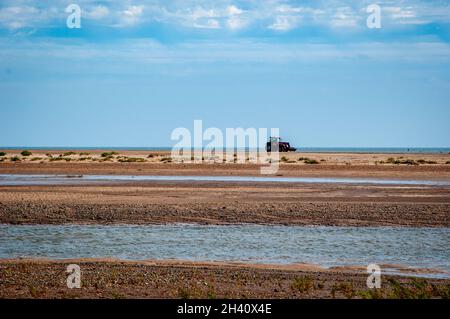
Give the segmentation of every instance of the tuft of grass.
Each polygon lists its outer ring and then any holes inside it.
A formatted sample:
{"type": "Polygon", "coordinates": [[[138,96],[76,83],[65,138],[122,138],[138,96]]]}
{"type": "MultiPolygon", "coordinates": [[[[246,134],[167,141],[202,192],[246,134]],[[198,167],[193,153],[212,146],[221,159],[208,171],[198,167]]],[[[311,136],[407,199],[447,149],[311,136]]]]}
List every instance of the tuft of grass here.
{"type": "Polygon", "coordinates": [[[125,163],[130,163],[141,162],[145,162],[145,159],[141,158],[122,158],[118,160],[120,161],[118,162],[125,163]]]}
{"type": "Polygon", "coordinates": [[[388,158],[386,162],[390,164],[399,164],[399,161],[391,157],[389,158],[388,158]]]}
{"type": "Polygon", "coordinates": [[[164,157],[160,159],[161,162],[165,162],[166,163],[167,162],[168,163],[172,162],[172,158],[170,157],[164,157]]]}
{"type": "Polygon", "coordinates": [[[153,154],[150,154],[146,157],[151,158],[152,158],[156,155],[153,154]]]}
{"type": "Polygon", "coordinates": [[[301,293],[305,293],[312,289],[314,286],[314,282],[312,278],[308,276],[300,276],[295,278],[293,283],[291,284],[291,288],[295,290],[297,290],[301,293]]]}
{"type": "Polygon", "coordinates": [[[357,296],[363,299],[382,299],[383,297],[383,295],[380,289],[366,289],[368,290],[364,290],[356,292],[356,296],[357,296]]]}
{"type": "Polygon", "coordinates": [[[28,287],[29,292],[32,297],[34,298],[38,298],[39,296],[39,291],[36,287],[31,284],[29,284],[28,287]]]}
{"type": "Polygon", "coordinates": [[[15,162],[19,162],[22,160],[17,156],[13,156],[15,157],[11,157],[10,160],[10,161],[15,162]]]}
{"type": "MultiPolygon", "coordinates": [[[[306,164],[319,164],[319,162],[317,160],[308,158],[306,157],[301,157],[297,160],[299,161],[303,161],[306,164]]],[[[324,161],[326,160],[322,160],[320,161],[324,161]]]]}
{"type": "Polygon", "coordinates": [[[281,157],[281,162],[288,162],[288,158],[284,156],[281,157]]]}
{"type": "Polygon", "coordinates": [[[187,289],[181,288],[178,291],[178,296],[182,299],[189,299],[191,298],[191,294],[190,293],[187,289]]]}
{"type": "Polygon", "coordinates": [[[388,280],[391,287],[390,293],[388,296],[389,298],[398,299],[429,299],[437,297],[448,299],[450,295],[450,285],[442,286],[438,287],[433,284],[428,284],[426,280],[419,278],[414,278],[411,282],[407,283],[401,283],[395,279],[392,278],[388,280]]]}
{"type": "Polygon", "coordinates": [[[71,151],[68,152],[64,153],[63,152],[63,156],[67,156],[76,155],[76,153],[71,151]]]}
{"type": "Polygon", "coordinates": [[[21,153],[22,156],[26,157],[32,155],[32,152],[31,152],[27,150],[23,150],[21,153]]]}
{"type": "Polygon", "coordinates": [[[429,161],[423,159],[419,159],[418,161],[417,159],[417,163],[422,164],[437,164],[437,162],[435,161],[431,161],[427,160],[429,161]]]}
{"type": "Polygon", "coordinates": [[[446,164],[450,164],[450,160],[446,162],[446,164]]]}
{"type": "Polygon", "coordinates": [[[401,159],[403,158],[396,159],[391,157],[387,159],[386,163],[390,164],[401,165],[399,164],[410,165],[418,165],[418,163],[411,159],[401,159]]]}
{"type": "Polygon", "coordinates": [[[72,159],[68,157],[64,157],[60,156],[58,157],[50,158],[49,160],[50,162],[59,161],[63,161],[63,160],[68,162],[72,160],[72,159]]]}
{"type": "Polygon", "coordinates": [[[5,152],[0,152],[0,157],[6,156],[8,154],[5,152]]]}
{"type": "Polygon", "coordinates": [[[33,161],[39,161],[43,159],[42,157],[34,157],[30,160],[33,161]]]}
{"type": "Polygon", "coordinates": [[[105,152],[101,154],[101,157],[111,157],[115,155],[118,155],[118,153],[113,151],[109,152],[105,152]]]}
{"type": "Polygon", "coordinates": [[[81,156],[88,156],[91,154],[88,152],[82,152],[78,154],[81,156]]]}
{"type": "Polygon", "coordinates": [[[334,284],[332,287],[331,293],[333,298],[335,298],[336,291],[337,292],[341,292],[345,297],[349,299],[353,298],[356,294],[355,289],[354,291],[353,283],[349,282],[351,283],[343,282],[345,283],[334,284]]]}
{"type": "Polygon", "coordinates": [[[313,159],[307,159],[309,160],[305,160],[304,163],[307,164],[319,164],[319,162],[317,160],[313,159]]]}

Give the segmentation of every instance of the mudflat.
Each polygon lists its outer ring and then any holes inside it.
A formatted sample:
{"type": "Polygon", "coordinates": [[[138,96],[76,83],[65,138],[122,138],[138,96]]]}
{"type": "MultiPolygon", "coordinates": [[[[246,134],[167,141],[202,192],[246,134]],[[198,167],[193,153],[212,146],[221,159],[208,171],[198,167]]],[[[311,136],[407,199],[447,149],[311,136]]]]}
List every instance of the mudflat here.
{"type": "Polygon", "coordinates": [[[0,298],[271,298],[275,299],[280,298],[450,298],[450,279],[428,279],[400,276],[383,275],[380,289],[368,289],[366,284],[367,278],[364,267],[354,267],[334,269],[325,269],[312,265],[268,265],[174,261],[123,261],[110,259],[100,260],[22,260],[0,260],[0,298]],[[73,263],[79,265],[81,270],[81,289],[68,289],[66,282],[67,278],[66,267],[73,263]]]}
{"type": "Polygon", "coordinates": [[[347,185],[279,183],[273,184],[257,183],[183,182],[145,182],[128,184],[73,186],[0,186],[0,222],[15,224],[47,224],[80,223],[107,224],[114,223],[153,224],[177,222],[183,223],[222,224],[253,223],[262,224],[302,225],[359,226],[403,226],[450,227],[450,190],[444,187],[402,186],[347,185]]]}

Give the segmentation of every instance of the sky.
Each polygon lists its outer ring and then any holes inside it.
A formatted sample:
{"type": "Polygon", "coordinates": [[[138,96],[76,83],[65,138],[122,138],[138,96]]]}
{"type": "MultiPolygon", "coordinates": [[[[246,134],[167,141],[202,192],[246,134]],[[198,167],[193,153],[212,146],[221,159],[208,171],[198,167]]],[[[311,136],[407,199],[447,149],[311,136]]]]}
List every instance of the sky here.
{"type": "Polygon", "coordinates": [[[17,146],[40,147],[145,147],[172,146],[171,133],[177,127],[193,128],[193,120],[203,120],[203,127],[234,128],[279,128],[281,136],[298,147],[450,147],[450,0],[386,0],[382,1],[348,0],[191,1],[147,0],[138,1],[42,0],[0,0],[0,147],[17,146]],[[66,7],[73,3],[81,7],[81,28],[68,28],[66,7]],[[367,28],[367,6],[377,4],[381,9],[381,29],[367,28]]]}

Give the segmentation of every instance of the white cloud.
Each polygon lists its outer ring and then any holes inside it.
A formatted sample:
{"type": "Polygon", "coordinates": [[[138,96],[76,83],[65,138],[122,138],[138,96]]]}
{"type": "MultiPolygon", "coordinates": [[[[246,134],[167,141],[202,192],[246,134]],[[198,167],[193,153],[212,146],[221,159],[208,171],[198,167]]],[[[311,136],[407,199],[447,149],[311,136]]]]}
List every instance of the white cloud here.
{"type": "Polygon", "coordinates": [[[197,7],[193,10],[188,10],[188,11],[187,15],[191,15],[192,20],[195,20],[205,18],[214,18],[219,17],[219,14],[213,9],[205,9],[201,7],[197,7]]]}
{"type": "Polygon", "coordinates": [[[137,24],[139,22],[142,15],[144,11],[144,6],[142,5],[132,5],[134,6],[130,6],[123,11],[122,12],[120,24],[121,25],[129,26],[137,24]]]}
{"type": "Polygon", "coordinates": [[[86,14],[87,17],[95,20],[96,19],[101,19],[109,15],[110,13],[109,9],[107,7],[103,6],[96,6],[90,10],[87,11],[86,14]]]}
{"type": "Polygon", "coordinates": [[[236,30],[241,29],[247,26],[247,22],[244,20],[238,17],[232,17],[227,20],[226,24],[229,29],[236,30]]]}
{"type": "Polygon", "coordinates": [[[274,23],[268,26],[270,27],[267,28],[279,31],[286,31],[290,30],[294,28],[298,25],[299,21],[299,17],[293,16],[277,16],[274,23]]]}
{"type": "Polygon", "coordinates": [[[217,20],[213,19],[208,19],[203,23],[199,23],[195,22],[194,25],[195,28],[215,29],[216,29],[220,28],[220,24],[217,20]]]}
{"type": "Polygon", "coordinates": [[[244,18],[245,11],[234,5],[230,5],[225,7],[215,6],[217,7],[197,6],[175,11],[171,11],[165,8],[162,10],[163,14],[159,19],[161,22],[182,25],[186,27],[216,29],[224,27],[234,30],[243,28],[248,25],[248,19],[244,18]]]}
{"type": "Polygon", "coordinates": [[[44,18],[41,13],[37,8],[29,6],[14,6],[0,9],[0,24],[9,29],[13,30],[32,26],[36,21],[40,21],[44,18]]]}
{"type": "Polygon", "coordinates": [[[336,27],[353,27],[357,26],[358,23],[361,18],[360,17],[356,15],[352,8],[348,7],[339,7],[341,8],[337,8],[336,12],[330,22],[331,26],[336,27]]]}
{"type": "Polygon", "coordinates": [[[385,7],[384,6],[383,11],[389,13],[392,18],[396,19],[415,18],[416,16],[416,14],[412,8],[391,7],[390,7],[385,7]]]}
{"type": "Polygon", "coordinates": [[[233,5],[227,7],[226,12],[228,14],[229,18],[227,19],[226,24],[228,28],[234,30],[241,29],[247,26],[248,22],[243,18],[241,17],[244,12],[244,11],[233,5]]]}
{"type": "Polygon", "coordinates": [[[298,7],[294,7],[284,4],[285,5],[281,5],[276,8],[276,11],[285,14],[300,13],[304,11],[305,9],[306,8],[298,7]]]}
{"type": "MultiPolygon", "coordinates": [[[[365,8],[374,1],[370,0],[335,0],[331,1],[321,0],[310,1],[276,0],[259,1],[255,0],[218,0],[214,1],[202,0],[184,0],[172,1],[158,0],[120,1],[106,0],[101,2],[90,0],[76,0],[82,9],[82,17],[94,20],[101,20],[102,24],[116,27],[143,26],[150,21],[172,26],[188,28],[225,28],[231,30],[240,30],[246,28],[267,28],[278,31],[288,31],[302,26],[300,25],[323,26],[345,29],[364,27],[367,16],[365,8]]],[[[1,0],[0,11],[0,27],[12,30],[16,32],[23,28],[58,27],[66,16],[64,10],[67,5],[67,0],[54,0],[50,2],[34,0],[1,0]]],[[[378,2],[382,9],[382,16],[383,26],[393,29],[397,26],[432,23],[450,23],[450,0],[440,1],[412,0],[380,0],[378,2]]]]}
{"type": "Polygon", "coordinates": [[[229,5],[231,6],[228,6],[226,10],[228,14],[228,15],[232,16],[235,15],[239,15],[243,13],[243,10],[240,9],[234,5],[229,5]]]}

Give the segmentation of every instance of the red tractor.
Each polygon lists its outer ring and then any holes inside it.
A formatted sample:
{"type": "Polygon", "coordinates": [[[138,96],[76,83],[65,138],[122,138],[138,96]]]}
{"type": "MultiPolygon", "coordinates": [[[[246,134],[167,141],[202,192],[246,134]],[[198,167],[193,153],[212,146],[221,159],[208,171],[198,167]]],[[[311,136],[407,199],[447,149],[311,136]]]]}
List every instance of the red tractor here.
{"type": "Polygon", "coordinates": [[[275,151],[282,152],[295,152],[297,148],[291,147],[289,142],[282,142],[280,137],[270,137],[269,140],[266,145],[266,151],[269,152],[275,151]]]}

